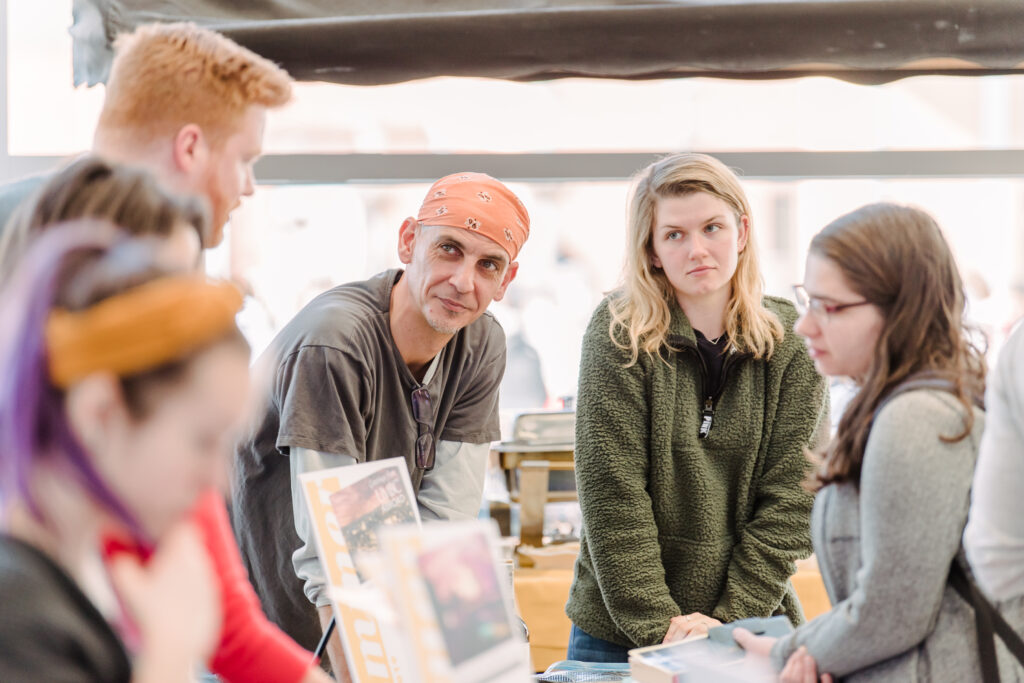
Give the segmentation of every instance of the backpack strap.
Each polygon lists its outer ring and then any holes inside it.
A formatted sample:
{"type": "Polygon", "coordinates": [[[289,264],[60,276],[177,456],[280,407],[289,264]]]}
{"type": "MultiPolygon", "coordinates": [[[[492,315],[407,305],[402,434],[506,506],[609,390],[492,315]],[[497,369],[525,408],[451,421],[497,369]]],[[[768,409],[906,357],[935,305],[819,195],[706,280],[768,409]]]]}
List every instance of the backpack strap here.
{"type": "MultiPolygon", "coordinates": [[[[999,637],[1017,660],[1024,666],[1024,641],[996,608],[987,599],[973,580],[969,571],[962,566],[958,553],[951,563],[948,582],[954,589],[974,610],[979,660],[983,683],[1001,683],[995,647],[995,636],[999,637]]],[[[894,388],[877,406],[874,413],[875,419],[886,404],[900,394],[919,389],[930,389],[955,393],[955,386],[950,379],[924,374],[912,377],[894,388]]],[[[975,404],[982,408],[980,401],[975,399],[975,404]]]]}
{"type": "Polygon", "coordinates": [[[1024,665],[1024,641],[996,608],[987,599],[973,580],[969,571],[964,568],[957,557],[950,566],[949,583],[956,591],[974,609],[979,660],[983,683],[999,683],[1000,677],[995,648],[995,637],[998,636],[1018,662],[1024,665]]]}

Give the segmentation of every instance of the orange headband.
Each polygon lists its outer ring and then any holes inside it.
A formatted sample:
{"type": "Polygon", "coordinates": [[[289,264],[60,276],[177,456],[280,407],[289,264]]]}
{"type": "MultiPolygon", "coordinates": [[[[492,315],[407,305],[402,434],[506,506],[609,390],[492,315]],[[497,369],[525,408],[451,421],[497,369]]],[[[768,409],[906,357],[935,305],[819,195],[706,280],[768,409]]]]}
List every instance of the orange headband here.
{"type": "Polygon", "coordinates": [[[462,172],[449,175],[435,182],[430,188],[418,214],[417,220],[424,225],[453,227],[471,230],[487,237],[502,247],[513,262],[529,235],[529,216],[522,202],[501,182],[486,174],[473,172],[462,172]]]}
{"type": "Polygon", "coordinates": [[[106,371],[125,376],[151,369],[178,358],[226,333],[234,324],[235,315],[242,306],[242,294],[231,283],[211,281],[201,276],[189,274],[159,278],[106,299],[84,310],[75,312],[59,309],[52,311],[47,322],[46,333],[50,377],[56,387],[66,388],[93,372],[106,371]]]}

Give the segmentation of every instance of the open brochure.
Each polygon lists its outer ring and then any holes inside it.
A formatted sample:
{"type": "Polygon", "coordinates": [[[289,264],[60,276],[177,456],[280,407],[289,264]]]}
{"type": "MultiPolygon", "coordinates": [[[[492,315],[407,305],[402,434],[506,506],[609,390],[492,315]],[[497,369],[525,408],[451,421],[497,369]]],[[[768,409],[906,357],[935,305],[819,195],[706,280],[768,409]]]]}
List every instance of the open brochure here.
{"type": "Polygon", "coordinates": [[[382,618],[380,594],[366,585],[358,567],[363,567],[362,557],[376,549],[378,531],[387,525],[412,523],[414,530],[420,523],[405,459],[395,458],[302,474],[299,478],[330,596],[344,595],[346,599],[333,601],[337,627],[354,683],[408,683],[416,681],[403,636],[394,620],[382,618]]]}

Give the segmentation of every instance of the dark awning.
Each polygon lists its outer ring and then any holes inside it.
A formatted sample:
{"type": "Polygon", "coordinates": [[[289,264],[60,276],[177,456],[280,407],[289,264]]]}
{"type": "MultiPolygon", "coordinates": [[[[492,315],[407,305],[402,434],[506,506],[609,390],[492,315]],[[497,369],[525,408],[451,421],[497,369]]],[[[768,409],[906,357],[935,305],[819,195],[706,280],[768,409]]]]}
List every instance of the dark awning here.
{"type": "Polygon", "coordinates": [[[104,82],[109,68],[112,36],[145,22],[190,20],[218,30],[285,67],[297,79],[364,85],[390,83],[436,76],[471,76],[521,80],[584,77],[639,79],[694,76],[742,78],[783,78],[822,73],[858,82],[877,83],[925,73],[980,75],[1024,72],[1024,3],[1017,0],[693,0],[638,2],[622,0],[248,0],[74,0],[74,76],[76,84],[104,82]]]}

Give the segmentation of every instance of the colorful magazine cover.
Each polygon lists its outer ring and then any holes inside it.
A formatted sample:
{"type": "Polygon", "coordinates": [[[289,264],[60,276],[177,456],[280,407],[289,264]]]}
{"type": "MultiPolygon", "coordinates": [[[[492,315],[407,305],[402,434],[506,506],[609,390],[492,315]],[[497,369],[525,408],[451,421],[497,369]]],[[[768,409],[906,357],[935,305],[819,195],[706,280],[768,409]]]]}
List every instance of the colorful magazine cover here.
{"type": "Polygon", "coordinates": [[[387,528],[381,532],[381,549],[392,578],[393,601],[403,623],[410,625],[407,632],[423,683],[492,683],[530,680],[529,653],[516,622],[507,580],[498,560],[497,533],[492,522],[470,521],[428,524],[420,530],[408,527],[387,528]]]}
{"type": "Polygon", "coordinates": [[[423,546],[423,539],[418,527],[407,526],[403,527],[389,527],[380,534],[380,552],[369,566],[376,584],[387,589],[390,600],[405,627],[404,632],[406,646],[414,661],[418,680],[422,683],[453,683],[452,670],[445,645],[424,581],[420,580],[417,557],[423,546]]]}
{"type": "Polygon", "coordinates": [[[338,508],[349,526],[354,525],[350,534],[354,540],[365,538],[360,521],[367,515],[385,525],[408,519],[411,510],[413,529],[418,528],[419,518],[405,460],[396,458],[302,474],[299,478],[312,525],[319,555],[331,595],[346,596],[341,600],[333,600],[337,626],[354,683],[414,683],[419,680],[409,659],[404,638],[398,624],[380,617],[382,611],[372,608],[387,599],[365,585],[357,570],[353,550],[339,520],[338,508]],[[353,488],[352,500],[362,501],[367,490],[372,491],[369,500],[378,502],[376,508],[372,503],[361,512],[348,512],[344,494],[336,505],[335,495],[353,488]],[[378,498],[374,492],[373,482],[383,482],[386,491],[378,498]],[[407,506],[401,505],[398,490],[403,491],[407,506]],[[396,477],[402,487],[395,488],[396,477]],[[383,513],[382,506],[391,512],[383,513]]]}
{"type": "Polygon", "coordinates": [[[360,555],[378,550],[378,531],[382,526],[418,523],[418,513],[411,491],[411,487],[407,490],[408,477],[403,460],[400,467],[387,467],[370,473],[361,479],[333,493],[330,497],[335,516],[355,565],[360,580],[366,581],[365,571],[360,568],[360,555]]]}

